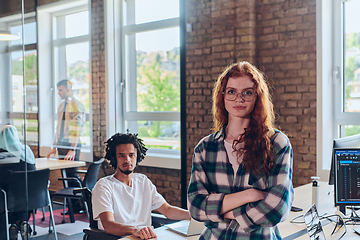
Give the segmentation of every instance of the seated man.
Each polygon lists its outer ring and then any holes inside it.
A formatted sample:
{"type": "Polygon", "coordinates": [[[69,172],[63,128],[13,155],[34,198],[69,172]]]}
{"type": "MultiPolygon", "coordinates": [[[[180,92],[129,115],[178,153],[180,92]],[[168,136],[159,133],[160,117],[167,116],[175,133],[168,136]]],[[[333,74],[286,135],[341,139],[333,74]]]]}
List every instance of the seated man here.
{"type": "Polygon", "coordinates": [[[107,233],[119,236],[129,235],[133,235],[142,239],[146,239],[155,238],[156,236],[151,226],[151,211],[156,209],[160,213],[170,219],[177,220],[191,219],[188,211],[168,204],[162,196],[158,193],[154,184],[143,174],[133,172],[138,163],[144,159],[147,149],[143,144],[142,139],[137,138],[137,134],[123,134],[117,133],[107,140],[106,145],[106,153],[105,157],[116,170],[114,174],[100,179],[96,184],[92,192],[92,200],[94,220],[98,220],[98,227],[107,233]]]}

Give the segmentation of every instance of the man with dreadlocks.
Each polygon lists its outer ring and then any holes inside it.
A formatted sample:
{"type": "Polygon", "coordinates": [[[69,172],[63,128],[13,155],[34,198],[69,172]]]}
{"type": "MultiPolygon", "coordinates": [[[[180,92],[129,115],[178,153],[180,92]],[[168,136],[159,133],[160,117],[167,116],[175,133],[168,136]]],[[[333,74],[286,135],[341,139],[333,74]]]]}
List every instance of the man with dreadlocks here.
{"type": "Polygon", "coordinates": [[[144,239],[156,238],[156,236],[151,226],[151,211],[156,210],[170,219],[177,220],[190,219],[189,211],[168,204],[164,198],[158,193],[154,184],[143,174],[133,172],[139,162],[143,160],[146,154],[147,149],[144,145],[142,139],[138,138],[136,134],[125,134],[117,133],[106,141],[106,153],[105,157],[110,163],[115,170],[114,174],[100,179],[96,184],[92,192],[92,199],[94,220],[98,220],[98,227],[107,233],[119,236],[132,235],[144,239]]]}

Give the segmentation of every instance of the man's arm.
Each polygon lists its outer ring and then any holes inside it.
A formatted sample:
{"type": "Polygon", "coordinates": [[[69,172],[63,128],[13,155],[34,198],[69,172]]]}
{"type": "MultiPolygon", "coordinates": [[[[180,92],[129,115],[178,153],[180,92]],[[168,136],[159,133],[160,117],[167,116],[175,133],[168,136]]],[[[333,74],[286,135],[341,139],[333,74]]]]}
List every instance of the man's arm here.
{"type": "Polygon", "coordinates": [[[148,239],[155,238],[157,237],[151,227],[137,227],[126,225],[116,222],[115,222],[113,214],[110,212],[104,212],[99,215],[102,224],[106,233],[118,236],[132,235],[141,239],[148,239]]]}
{"type": "Polygon", "coordinates": [[[165,216],[170,219],[175,220],[181,220],[190,219],[190,215],[188,211],[184,209],[178,207],[172,206],[166,202],[157,209],[157,211],[165,216]]]}
{"type": "Polygon", "coordinates": [[[56,154],[56,148],[52,148],[47,155],[47,159],[48,157],[49,159],[52,154],[56,154]]]}

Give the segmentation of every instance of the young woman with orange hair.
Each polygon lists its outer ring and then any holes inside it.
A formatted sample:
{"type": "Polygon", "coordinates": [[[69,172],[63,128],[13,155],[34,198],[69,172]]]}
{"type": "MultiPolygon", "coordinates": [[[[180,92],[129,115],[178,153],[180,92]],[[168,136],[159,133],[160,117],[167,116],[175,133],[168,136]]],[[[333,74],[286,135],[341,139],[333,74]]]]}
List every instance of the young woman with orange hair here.
{"type": "Polygon", "coordinates": [[[220,74],[215,85],[213,93],[213,107],[214,133],[202,139],[195,148],[193,158],[193,163],[190,184],[188,190],[189,212],[194,219],[204,222],[206,227],[199,239],[281,239],[277,224],[286,219],[290,211],[293,199],[292,172],[292,148],[288,138],[282,133],[274,128],[274,113],[268,86],[263,74],[254,66],[247,62],[239,62],[229,66],[220,74]]]}

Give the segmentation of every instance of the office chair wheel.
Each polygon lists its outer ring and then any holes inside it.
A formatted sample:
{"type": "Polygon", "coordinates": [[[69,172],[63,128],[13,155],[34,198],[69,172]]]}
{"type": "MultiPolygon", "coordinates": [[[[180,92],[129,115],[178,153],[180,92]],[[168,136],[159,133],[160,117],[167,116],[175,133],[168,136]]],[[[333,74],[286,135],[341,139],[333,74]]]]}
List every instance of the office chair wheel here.
{"type": "Polygon", "coordinates": [[[51,233],[53,232],[50,228],[48,232],[51,233]]]}
{"type": "Polygon", "coordinates": [[[33,231],[32,235],[33,233],[33,236],[37,235],[37,232],[35,231],[33,231]]]}
{"type": "Polygon", "coordinates": [[[40,219],[42,220],[40,221],[45,221],[45,217],[44,217],[40,219]]]}
{"type": "Polygon", "coordinates": [[[66,223],[65,219],[64,221],[63,219],[61,223],[63,224],[66,223]]]}

